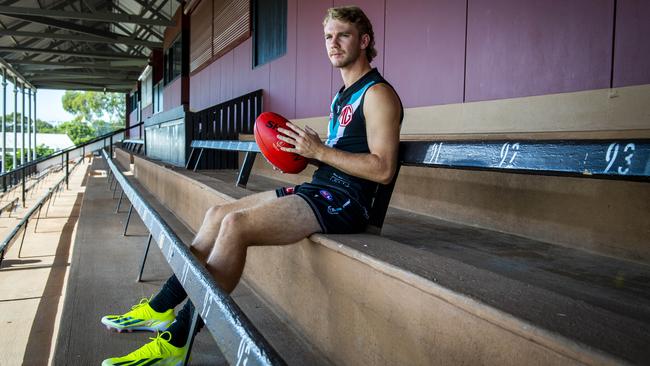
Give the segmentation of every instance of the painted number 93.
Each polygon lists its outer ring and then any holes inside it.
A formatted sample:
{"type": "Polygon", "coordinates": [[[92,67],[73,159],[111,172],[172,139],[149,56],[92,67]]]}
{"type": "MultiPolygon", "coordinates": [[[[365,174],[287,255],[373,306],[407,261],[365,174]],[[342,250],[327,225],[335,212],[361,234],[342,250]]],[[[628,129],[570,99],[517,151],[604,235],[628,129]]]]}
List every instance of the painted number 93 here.
{"type": "MultiPolygon", "coordinates": [[[[632,159],[634,155],[635,147],[635,143],[628,143],[623,149],[623,154],[627,153],[624,158],[624,163],[617,166],[617,170],[618,174],[623,175],[629,174],[630,167],[632,163],[632,159]]],[[[614,166],[614,164],[618,156],[620,148],[620,144],[615,142],[608,147],[605,158],[608,164],[603,173],[608,173],[614,166]]]]}

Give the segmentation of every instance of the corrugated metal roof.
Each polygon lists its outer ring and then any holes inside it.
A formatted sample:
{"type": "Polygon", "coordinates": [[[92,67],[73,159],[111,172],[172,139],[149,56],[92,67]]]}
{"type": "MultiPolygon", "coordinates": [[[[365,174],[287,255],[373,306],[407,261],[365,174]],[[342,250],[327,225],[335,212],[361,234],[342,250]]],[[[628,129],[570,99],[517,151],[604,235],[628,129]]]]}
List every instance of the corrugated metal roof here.
{"type": "Polygon", "coordinates": [[[82,1],[62,0],[11,0],[0,3],[0,59],[5,62],[0,67],[6,69],[10,80],[16,75],[36,88],[120,91],[130,91],[136,84],[137,78],[144,67],[153,48],[161,47],[165,27],[171,24],[171,19],[180,4],[178,0],[116,0],[108,1],[86,0],[82,1]]]}

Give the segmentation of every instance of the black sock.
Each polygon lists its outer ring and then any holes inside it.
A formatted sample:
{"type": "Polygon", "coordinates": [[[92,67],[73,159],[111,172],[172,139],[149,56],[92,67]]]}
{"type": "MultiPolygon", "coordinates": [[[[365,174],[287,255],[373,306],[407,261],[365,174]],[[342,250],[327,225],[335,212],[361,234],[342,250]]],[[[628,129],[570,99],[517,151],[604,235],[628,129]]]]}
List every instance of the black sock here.
{"type": "MultiPolygon", "coordinates": [[[[182,347],[186,344],[190,330],[192,318],[195,312],[195,308],[192,302],[189,299],[177,315],[175,320],[167,329],[171,334],[170,344],[176,347],[182,347]]],[[[198,333],[204,324],[200,316],[199,316],[196,328],[194,334],[198,333]]]]}
{"type": "Polygon", "coordinates": [[[187,295],[183,287],[175,275],[172,275],[165,283],[161,289],[148,304],[157,312],[164,312],[175,307],[187,298],[187,295]]]}

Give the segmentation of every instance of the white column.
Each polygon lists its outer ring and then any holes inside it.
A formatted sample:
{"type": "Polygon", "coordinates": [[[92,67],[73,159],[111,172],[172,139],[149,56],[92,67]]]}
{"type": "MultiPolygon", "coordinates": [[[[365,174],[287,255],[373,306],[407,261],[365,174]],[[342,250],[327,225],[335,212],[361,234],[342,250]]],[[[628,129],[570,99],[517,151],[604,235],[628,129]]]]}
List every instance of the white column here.
{"type": "Polygon", "coordinates": [[[37,100],[36,97],[37,89],[34,89],[33,92],[34,103],[34,107],[33,116],[34,126],[33,130],[34,132],[33,136],[34,142],[33,147],[34,145],[33,156],[33,160],[35,160],[37,156],[36,153],[36,149],[37,143],[36,136],[37,132],[36,121],[37,116],[36,113],[36,109],[37,103],[36,105],[37,100]]]}
{"type": "Polygon", "coordinates": [[[22,104],[21,127],[21,152],[20,163],[21,165],[25,164],[26,159],[25,158],[26,151],[25,140],[25,117],[26,119],[25,110],[25,85],[21,83],[22,100],[22,104]]]}
{"type": "Polygon", "coordinates": [[[1,153],[2,163],[0,168],[0,172],[4,173],[6,169],[6,119],[6,89],[7,85],[6,76],[6,69],[2,69],[2,87],[3,91],[2,104],[2,121],[1,130],[2,136],[1,149],[1,153]]]}
{"type": "Polygon", "coordinates": [[[14,143],[12,156],[13,158],[13,162],[12,169],[16,169],[17,163],[16,155],[17,151],[17,131],[18,119],[17,115],[18,109],[18,90],[17,79],[14,75],[13,82],[14,80],[14,122],[13,126],[14,136],[14,143]]]}
{"type": "Polygon", "coordinates": [[[26,161],[29,162],[33,159],[31,159],[32,153],[32,149],[31,142],[32,144],[31,133],[31,125],[32,121],[31,117],[32,107],[31,92],[31,88],[28,88],[27,90],[28,108],[26,117],[27,119],[27,136],[28,142],[27,146],[26,161]]]}

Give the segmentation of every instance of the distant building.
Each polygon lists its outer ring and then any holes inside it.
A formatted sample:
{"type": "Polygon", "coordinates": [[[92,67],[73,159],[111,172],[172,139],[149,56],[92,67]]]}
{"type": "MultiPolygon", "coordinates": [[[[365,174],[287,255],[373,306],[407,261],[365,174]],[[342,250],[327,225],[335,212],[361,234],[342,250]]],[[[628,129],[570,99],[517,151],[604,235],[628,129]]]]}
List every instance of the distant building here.
{"type": "MultiPolygon", "coordinates": [[[[38,146],[43,145],[56,151],[64,149],[73,146],[74,144],[67,134],[54,134],[36,133],[36,142],[38,146]]],[[[13,132],[8,132],[6,135],[6,152],[9,153],[13,152],[14,142],[14,137],[13,132]]],[[[22,139],[21,133],[17,133],[17,139],[18,149],[21,149],[22,139]]],[[[29,147],[28,135],[25,135],[25,147],[29,147]]],[[[0,148],[1,146],[1,140],[0,142],[0,148]]]]}

